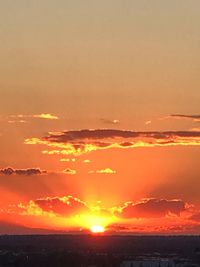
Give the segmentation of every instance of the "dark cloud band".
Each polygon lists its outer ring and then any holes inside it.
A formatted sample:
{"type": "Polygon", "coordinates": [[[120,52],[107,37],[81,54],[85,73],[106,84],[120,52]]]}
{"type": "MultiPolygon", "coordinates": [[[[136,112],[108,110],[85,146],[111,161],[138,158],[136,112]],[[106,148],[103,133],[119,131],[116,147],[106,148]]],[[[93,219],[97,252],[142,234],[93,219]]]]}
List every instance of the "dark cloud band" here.
{"type": "Polygon", "coordinates": [[[0,169],[0,175],[40,175],[46,173],[46,171],[41,170],[38,168],[21,169],[14,169],[10,167],[4,169],[0,169]]]}
{"type": "Polygon", "coordinates": [[[79,155],[98,150],[103,150],[113,148],[126,148],[143,147],[166,146],[185,146],[187,145],[196,146],[200,145],[200,131],[167,131],[163,132],[159,131],[151,131],[147,132],[137,131],[131,131],[111,129],[97,129],[93,130],[89,129],[85,129],[85,130],[54,132],[49,133],[49,135],[41,138],[36,138],[26,139],[25,142],[27,144],[36,144],[45,145],[52,148],[56,148],[58,150],[45,151],[45,154],[79,155]]]}

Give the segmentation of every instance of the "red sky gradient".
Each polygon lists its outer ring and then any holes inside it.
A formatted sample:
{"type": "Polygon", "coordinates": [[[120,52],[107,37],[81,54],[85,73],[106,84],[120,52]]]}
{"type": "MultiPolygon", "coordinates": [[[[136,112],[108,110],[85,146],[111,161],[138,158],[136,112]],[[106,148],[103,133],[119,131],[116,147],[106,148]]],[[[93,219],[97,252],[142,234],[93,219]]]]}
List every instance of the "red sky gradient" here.
{"type": "Polygon", "coordinates": [[[200,104],[199,55],[200,36],[199,27],[200,20],[199,13],[200,3],[196,1],[189,2],[176,0],[163,2],[153,1],[83,1],[46,1],[20,2],[5,1],[0,4],[0,23],[2,27],[0,33],[0,74],[0,197],[0,234],[36,232],[40,229],[62,232],[67,231],[86,232],[95,226],[104,227],[107,233],[162,234],[200,234],[200,200],[199,196],[200,178],[199,158],[200,154],[200,104]]]}

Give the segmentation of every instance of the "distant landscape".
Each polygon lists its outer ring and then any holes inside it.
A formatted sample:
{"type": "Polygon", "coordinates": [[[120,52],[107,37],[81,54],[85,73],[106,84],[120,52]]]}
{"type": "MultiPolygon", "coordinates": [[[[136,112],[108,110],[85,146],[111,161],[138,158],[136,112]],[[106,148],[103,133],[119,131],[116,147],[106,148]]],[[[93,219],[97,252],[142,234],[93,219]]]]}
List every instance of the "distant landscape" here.
{"type": "Polygon", "coordinates": [[[10,267],[47,266],[52,266],[79,267],[83,266],[112,267],[125,266],[132,262],[130,266],[135,266],[139,262],[145,266],[149,266],[168,262],[168,265],[179,266],[200,266],[200,236],[144,236],[120,236],[64,235],[51,235],[13,236],[5,235],[0,237],[0,266],[10,267]]]}

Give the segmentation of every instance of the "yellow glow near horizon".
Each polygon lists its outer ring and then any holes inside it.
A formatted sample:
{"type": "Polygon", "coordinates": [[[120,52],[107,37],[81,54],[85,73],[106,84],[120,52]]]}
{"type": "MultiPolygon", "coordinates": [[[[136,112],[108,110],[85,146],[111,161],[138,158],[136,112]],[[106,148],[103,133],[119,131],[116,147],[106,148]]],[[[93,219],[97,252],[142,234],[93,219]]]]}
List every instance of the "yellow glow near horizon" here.
{"type": "Polygon", "coordinates": [[[115,217],[110,215],[111,216],[102,216],[99,214],[83,214],[81,215],[80,215],[75,218],[74,219],[74,224],[75,224],[84,228],[85,229],[91,230],[93,232],[95,229],[100,232],[104,232],[107,226],[113,223],[116,219],[115,217]]]}

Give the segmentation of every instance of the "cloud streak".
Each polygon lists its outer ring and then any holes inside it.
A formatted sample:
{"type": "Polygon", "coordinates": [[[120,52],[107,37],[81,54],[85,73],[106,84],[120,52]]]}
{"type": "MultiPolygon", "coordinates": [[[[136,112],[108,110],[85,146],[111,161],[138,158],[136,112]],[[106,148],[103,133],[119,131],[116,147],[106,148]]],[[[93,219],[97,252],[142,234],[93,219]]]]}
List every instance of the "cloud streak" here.
{"type": "Polygon", "coordinates": [[[7,168],[1,169],[0,170],[0,175],[23,175],[27,176],[34,175],[39,175],[47,173],[47,171],[41,170],[39,168],[35,168],[21,169],[14,169],[10,167],[7,168]]]}
{"type": "Polygon", "coordinates": [[[58,116],[48,113],[41,113],[41,114],[25,115],[24,114],[14,115],[8,116],[11,118],[15,118],[19,119],[23,120],[21,119],[32,118],[46,119],[49,120],[58,120],[59,118],[58,116]]]}
{"type": "Polygon", "coordinates": [[[114,124],[112,125],[118,124],[121,122],[117,119],[109,120],[111,119],[100,118],[102,119],[100,119],[102,123],[107,124],[114,124]]]}
{"type": "Polygon", "coordinates": [[[91,174],[95,173],[100,174],[115,174],[116,172],[116,171],[110,168],[107,168],[103,169],[94,171],[90,171],[87,173],[91,174]]]}
{"type": "Polygon", "coordinates": [[[170,118],[181,119],[189,119],[195,121],[200,122],[200,115],[195,115],[181,114],[172,114],[168,117],[170,118]]]}
{"type": "Polygon", "coordinates": [[[51,113],[44,113],[37,115],[33,115],[33,118],[38,118],[52,120],[58,120],[59,119],[58,116],[50,114],[51,113]]]}
{"type": "Polygon", "coordinates": [[[53,149],[49,150],[44,150],[42,153],[52,155],[74,155],[78,156],[87,153],[98,150],[102,150],[114,148],[120,148],[122,149],[140,147],[173,146],[200,146],[200,131],[167,131],[163,132],[159,131],[145,131],[147,132],[133,131],[120,130],[112,129],[96,129],[94,130],[88,129],[84,130],[71,131],[57,132],[52,132],[47,136],[40,138],[31,138],[25,140],[25,144],[38,145],[44,145],[53,149]]]}
{"type": "Polygon", "coordinates": [[[15,169],[11,167],[6,167],[8,168],[4,168],[0,169],[0,175],[5,176],[12,176],[16,175],[23,176],[42,175],[47,174],[59,174],[57,175],[63,174],[67,174],[72,175],[76,174],[76,170],[75,170],[68,168],[61,171],[52,171],[42,170],[39,168],[35,168],[19,169],[15,169]]]}

